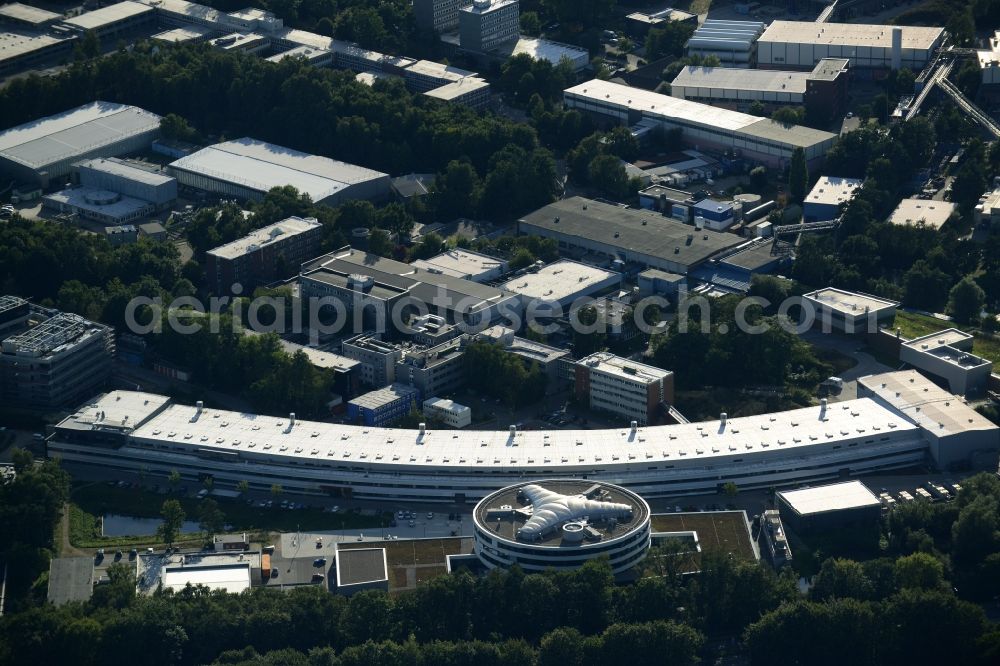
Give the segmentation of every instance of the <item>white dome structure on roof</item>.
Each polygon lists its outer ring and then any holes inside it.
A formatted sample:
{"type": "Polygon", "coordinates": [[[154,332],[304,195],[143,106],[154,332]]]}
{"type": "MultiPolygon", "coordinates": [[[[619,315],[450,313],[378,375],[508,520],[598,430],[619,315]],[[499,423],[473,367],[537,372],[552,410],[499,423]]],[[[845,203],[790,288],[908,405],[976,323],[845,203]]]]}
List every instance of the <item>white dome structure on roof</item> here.
{"type": "Polygon", "coordinates": [[[487,568],[506,568],[516,565],[527,571],[577,568],[590,559],[607,556],[615,575],[629,570],[644,558],[650,543],[650,511],[647,503],[635,493],[616,485],[582,480],[549,480],[513,485],[486,496],[473,511],[475,530],[475,552],[487,568]]]}

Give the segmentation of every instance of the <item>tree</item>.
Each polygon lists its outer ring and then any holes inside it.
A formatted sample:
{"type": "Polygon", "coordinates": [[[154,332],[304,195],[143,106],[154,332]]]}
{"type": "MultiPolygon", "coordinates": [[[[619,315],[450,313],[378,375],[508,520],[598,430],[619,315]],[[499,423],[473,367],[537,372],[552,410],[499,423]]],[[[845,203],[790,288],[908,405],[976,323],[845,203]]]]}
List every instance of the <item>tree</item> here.
{"type": "Polygon", "coordinates": [[[168,475],[167,479],[169,484],[171,488],[171,492],[176,492],[176,490],[181,481],[181,473],[177,470],[171,470],[168,475]]]}
{"type": "Polygon", "coordinates": [[[894,577],[898,586],[902,588],[940,589],[944,583],[944,568],[940,560],[927,553],[915,553],[897,559],[893,566],[894,577]]]}
{"type": "Polygon", "coordinates": [[[157,530],[158,537],[168,546],[172,546],[180,532],[186,516],[185,512],[179,501],[174,499],[164,501],[161,510],[162,522],[157,530]]]}
{"type": "Polygon", "coordinates": [[[985,301],[985,291],[968,275],[957,283],[949,292],[946,312],[953,317],[960,323],[969,324],[979,318],[985,301]]]}
{"type": "Polygon", "coordinates": [[[593,158],[588,167],[588,179],[591,185],[599,189],[608,196],[618,199],[624,199],[628,194],[629,182],[625,168],[620,159],[611,155],[603,154],[593,158]]]}
{"type": "Polygon", "coordinates": [[[797,147],[792,154],[789,169],[789,192],[792,199],[798,202],[803,201],[806,194],[809,177],[807,164],[804,151],[801,147],[797,147]]]}
{"type": "Polygon", "coordinates": [[[723,485],[723,491],[726,496],[730,499],[735,498],[739,491],[738,486],[732,482],[728,482],[723,485]]]}
{"type": "Polygon", "coordinates": [[[216,534],[223,530],[225,522],[225,517],[223,512],[216,501],[210,498],[205,498],[201,503],[199,507],[199,526],[202,531],[208,534],[216,534]]]}
{"type": "Polygon", "coordinates": [[[541,33],[541,22],[538,13],[533,11],[528,11],[520,14],[520,26],[523,33],[530,36],[539,36],[541,33]]]}
{"type": "Polygon", "coordinates": [[[968,214],[975,205],[987,187],[987,180],[984,166],[981,160],[969,157],[958,171],[952,184],[952,193],[951,198],[954,203],[958,205],[963,214],[968,214]]]}
{"type": "Polygon", "coordinates": [[[770,117],[773,121],[787,125],[801,124],[804,121],[805,111],[804,107],[796,107],[782,106],[774,111],[770,117]]]}
{"type": "Polygon", "coordinates": [[[237,485],[238,490],[242,495],[249,491],[250,485],[247,480],[240,480],[237,485]]]}
{"type": "Polygon", "coordinates": [[[768,176],[766,167],[761,165],[754,168],[749,172],[750,181],[750,185],[755,191],[759,192],[763,190],[767,185],[768,176]]]}
{"type": "Polygon", "coordinates": [[[599,322],[599,314],[594,306],[585,306],[576,311],[576,316],[579,326],[574,326],[573,341],[573,351],[576,358],[582,358],[603,349],[606,337],[605,328],[599,322]]]}
{"type": "Polygon", "coordinates": [[[274,499],[278,499],[283,493],[283,487],[279,484],[272,484],[270,490],[271,494],[274,499]]]}
{"type": "Polygon", "coordinates": [[[951,279],[947,274],[940,270],[931,266],[927,261],[922,259],[915,262],[911,268],[904,276],[904,303],[909,306],[919,308],[933,312],[937,312],[944,308],[949,295],[949,286],[951,279]]]}

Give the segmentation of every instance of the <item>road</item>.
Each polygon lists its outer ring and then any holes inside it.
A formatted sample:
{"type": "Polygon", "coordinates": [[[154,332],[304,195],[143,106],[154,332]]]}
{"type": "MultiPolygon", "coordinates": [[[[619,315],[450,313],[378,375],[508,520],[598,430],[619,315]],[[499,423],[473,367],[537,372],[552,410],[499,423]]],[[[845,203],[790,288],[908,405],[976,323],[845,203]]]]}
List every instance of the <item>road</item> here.
{"type": "Polygon", "coordinates": [[[856,362],[855,366],[840,373],[840,378],[844,380],[843,390],[837,394],[829,396],[828,400],[832,402],[851,400],[857,398],[857,379],[865,376],[887,372],[894,370],[878,361],[870,354],[858,347],[858,341],[852,338],[831,334],[825,334],[811,330],[802,334],[802,338],[815,347],[832,350],[851,358],[856,362]]]}

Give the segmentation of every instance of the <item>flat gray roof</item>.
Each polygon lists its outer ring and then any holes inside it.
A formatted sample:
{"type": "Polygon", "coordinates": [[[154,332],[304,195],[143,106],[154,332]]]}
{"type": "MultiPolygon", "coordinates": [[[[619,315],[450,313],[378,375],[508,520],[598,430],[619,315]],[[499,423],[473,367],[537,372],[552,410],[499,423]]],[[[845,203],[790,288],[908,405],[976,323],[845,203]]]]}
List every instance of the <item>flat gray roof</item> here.
{"type": "Polygon", "coordinates": [[[0,32],[0,61],[9,60],[73,39],[71,35],[59,36],[46,33],[38,34],[24,34],[12,31],[0,32]]]}
{"type": "Polygon", "coordinates": [[[94,559],[90,557],[66,557],[51,559],[50,566],[47,597],[48,601],[56,605],[60,605],[73,601],[85,601],[90,599],[93,591],[94,559]]]}
{"type": "Polygon", "coordinates": [[[124,1],[76,16],[65,21],[67,25],[83,30],[95,30],[139,15],[154,12],[153,7],[129,0],[124,1]]]}
{"type": "Polygon", "coordinates": [[[857,480],[789,491],[779,491],[778,493],[793,510],[801,516],[811,515],[828,512],[859,508],[872,508],[881,506],[878,497],[861,482],[857,480]]]}
{"type": "Polygon", "coordinates": [[[40,169],[50,164],[78,155],[83,155],[100,147],[120,141],[130,136],[159,129],[160,116],[137,107],[109,102],[98,101],[58,114],[41,118],[4,131],[0,135],[0,157],[34,169],[40,169]]]}
{"type": "Polygon", "coordinates": [[[734,235],[705,229],[698,231],[692,226],[651,211],[619,207],[579,197],[571,197],[545,206],[521,218],[521,222],[553,232],[635,252],[691,267],[704,261],[724,250],[741,244],[746,240],[734,235]]]}
{"type": "Polygon", "coordinates": [[[257,250],[270,243],[281,240],[321,227],[320,223],[314,218],[303,218],[292,216],[268,226],[258,229],[243,237],[221,246],[211,249],[206,253],[224,259],[233,259],[257,250]]]}
{"type": "Polygon", "coordinates": [[[205,26],[191,25],[192,26],[180,27],[171,29],[153,35],[151,39],[173,43],[177,43],[201,39],[216,32],[214,29],[205,26]]]}
{"type": "Polygon", "coordinates": [[[361,408],[376,409],[384,405],[389,404],[401,399],[411,398],[415,399],[419,392],[415,387],[400,383],[395,383],[390,385],[358,396],[349,401],[349,404],[354,404],[361,408]]]}
{"type": "Polygon", "coordinates": [[[121,176],[147,185],[158,186],[168,184],[176,179],[162,172],[141,168],[122,160],[113,158],[98,158],[88,159],[80,162],[75,166],[88,168],[105,173],[121,176]]]}
{"type": "Polygon", "coordinates": [[[352,185],[382,178],[388,178],[387,174],[359,166],[245,137],[207,147],[172,163],[170,167],[227,182],[236,183],[255,190],[266,192],[273,188],[288,185],[294,186],[302,193],[309,194],[314,202],[322,201],[352,185]]]}
{"type": "Polygon", "coordinates": [[[336,554],[337,582],[337,587],[384,581],[388,581],[388,568],[385,548],[368,548],[338,549],[336,554]]]}
{"type": "Polygon", "coordinates": [[[690,65],[681,69],[671,84],[675,86],[786,93],[805,94],[806,82],[811,74],[807,72],[794,72],[771,70],[746,69],[690,65]]]}
{"type": "Polygon", "coordinates": [[[34,6],[23,4],[18,2],[14,2],[0,6],[0,16],[10,18],[25,23],[36,25],[41,25],[62,19],[64,15],[57,13],[48,11],[34,6]]]}

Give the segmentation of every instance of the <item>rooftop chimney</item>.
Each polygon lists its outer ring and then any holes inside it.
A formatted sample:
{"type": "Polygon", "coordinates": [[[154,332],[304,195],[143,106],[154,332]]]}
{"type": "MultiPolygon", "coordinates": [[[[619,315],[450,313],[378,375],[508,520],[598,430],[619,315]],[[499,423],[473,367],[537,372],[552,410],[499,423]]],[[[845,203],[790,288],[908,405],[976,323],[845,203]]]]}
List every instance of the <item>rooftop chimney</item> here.
{"type": "Polygon", "coordinates": [[[723,426],[727,423],[727,413],[723,411],[720,415],[720,421],[723,426]]]}
{"type": "Polygon", "coordinates": [[[296,416],[294,412],[289,413],[289,429],[291,429],[294,425],[296,420],[296,416]]]}

